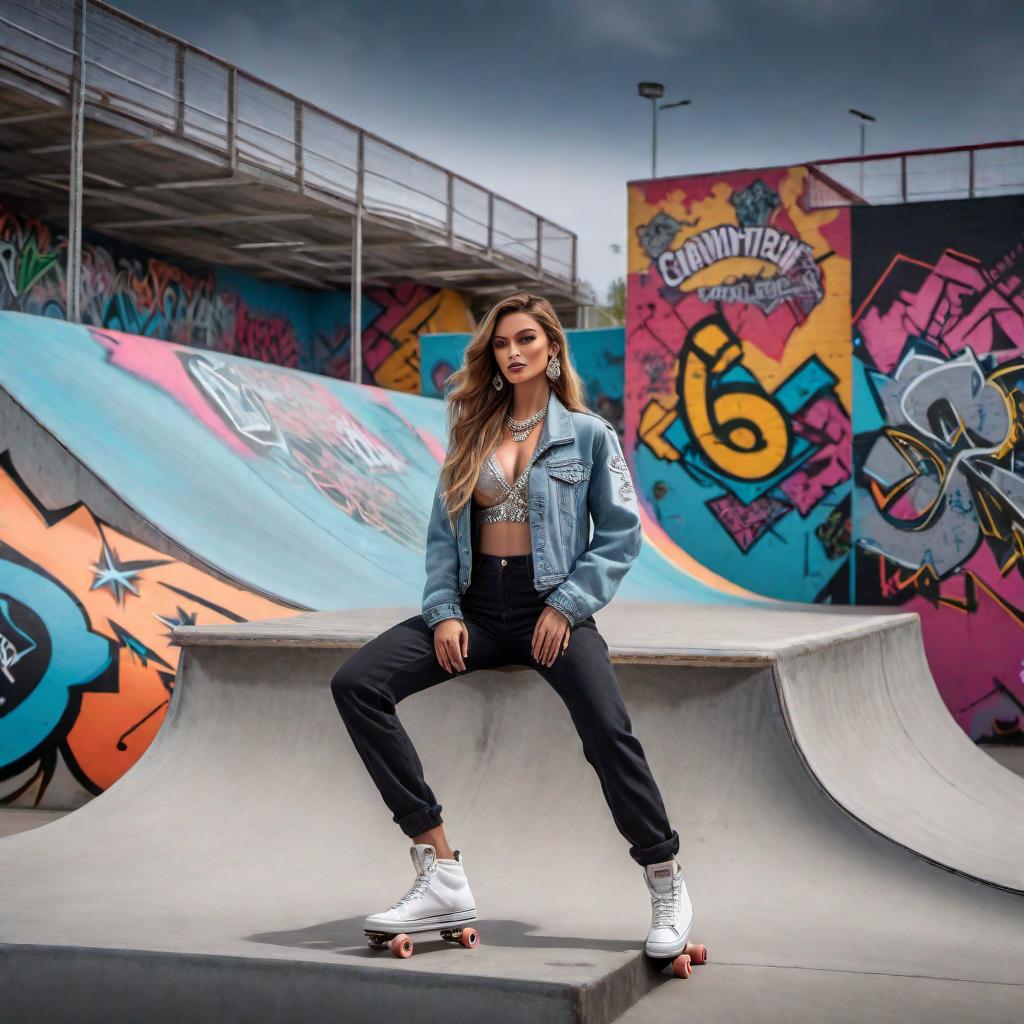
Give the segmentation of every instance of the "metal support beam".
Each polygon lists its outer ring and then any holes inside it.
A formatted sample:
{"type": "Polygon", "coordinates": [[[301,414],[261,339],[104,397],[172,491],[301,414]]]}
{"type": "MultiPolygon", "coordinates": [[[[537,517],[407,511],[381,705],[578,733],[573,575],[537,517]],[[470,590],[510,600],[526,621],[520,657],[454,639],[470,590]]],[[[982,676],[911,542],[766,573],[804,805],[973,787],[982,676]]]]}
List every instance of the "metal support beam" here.
{"type": "Polygon", "coordinates": [[[296,102],[294,106],[294,147],[295,179],[301,192],[305,185],[304,169],[303,136],[303,108],[301,103],[296,102]]]}
{"type": "Polygon", "coordinates": [[[81,322],[82,224],[83,142],[84,132],[85,52],[87,0],[76,0],[73,45],[74,51],[71,90],[70,159],[69,182],[69,220],[66,273],[66,318],[71,322],[81,322]]]}
{"type": "Polygon", "coordinates": [[[175,122],[175,134],[180,137],[184,136],[185,118],[185,47],[179,43],[175,49],[175,97],[176,101],[175,122]]]}
{"type": "Polygon", "coordinates": [[[454,177],[451,172],[447,172],[447,194],[446,217],[446,237],[449,245],[451,245],[454,239],[454,177]]]}
{"type": "Polygon", "coordinates": [[[238,68],[232,65],[228,72],[226,141],[229,167],[233,172],[237,167],[238,163],[237,154],[238,87],[237,78],[238,68]]]}
{"type": "Polygon", "coordinates": [[[12,115],[0,118],[0,126],[20,125],[41,122],[39,121],[64,119],[67,115],[63,109],[51,111],[45,111],[23,114],[12,115]]]}
{"type": "MultiPolygon", "coordinates": [[[[90,151],[113,148],[130,147],[160,140],[157,132],[147,133],[124,138],[96,140],[91,141],[88,145],[90,151]]],[[[58,143],[24,149],[21,153],[32,156],[37,156],[63,152],[73,148],[73,141],[66,143],[58,143]]],[[[72,104],[72,119],[74,116],[74,104],[72,104]]]]}
{"type": "Polygon", "coordinates": [[[356,207],[353,218],[351,288],[350,359],[350,380],[361,384],[362,378],[361,292],[363,286],[362,263],[362,240],[364,192],[365,148],[365,133],[360,130],[357,139],[357,168],[356,207]]]}
{"type": "Polygon", "coordinates": [[[296,222],[314,220],[314,213],[265,213],[261,214],[219,213],[189,215],[165,218],[105,222],[95,225],[100,230],[148,229],[158,227],[216,227],[231,224],[296,222]]]}
{"type": "Polygon", "coordinates": [[[542,281],[532,279],[525,275],[521,275],[515,283],[520,286],[518,289],[509,281],[498,285],[477,286],[465,285],[461,286],[460,290],[476,295],[496,295],[510,292],[516,290],[520,290],[523,285],[536,287],[542,285],[542,281]]]}

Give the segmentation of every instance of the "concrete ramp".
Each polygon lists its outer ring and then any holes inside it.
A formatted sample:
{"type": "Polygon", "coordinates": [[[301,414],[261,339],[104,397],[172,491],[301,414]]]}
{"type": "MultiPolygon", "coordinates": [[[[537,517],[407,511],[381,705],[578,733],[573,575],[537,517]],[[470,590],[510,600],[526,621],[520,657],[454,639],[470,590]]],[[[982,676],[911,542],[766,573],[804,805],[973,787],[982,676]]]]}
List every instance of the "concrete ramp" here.
{"type": "MultiPolygon", "coordinates": [[[[656,988],[683,1015],[695,986],[749,968],[803,978],[915,979],[892,994],[894,1019],[906,1020],[945,986],[970,981],[978,1019],[1003,1020],[1008,991],[1024,995],[1024,782],[994,763],[954,726],[944,735],[945,710],[927,676],[916,616],[619,604],[596,617],[612,652],[633,724],[665,796],[697,915],[693,938],[708,945],[711,959],[687,983],[659,974],[640,952],[651,912],[642,879],[611,819],[564,707],[540,676],[528,668],[468,674],[406,700],[398,708],[442,804],[449,837],[463,852],[480,911],[481,947],[471,951],[427,940],[407,962],[363,946],[361,918],[397,899],[412,879],[407,846],[353,750],[331,699],[328,680],[349,651],[416,609],[381,608],[174,631],[183,649],[169,719],[144,757],[108,792],[60,820],[0,841],[0,877],[18,880],[6,893],[0,931],[0,981],[14,1020],[215,1020],[222,1007],[249,1021],[410,1018],[604,1022],[643,1005],[656,988]]],[[[751,1003],[751,983],[718,986],[721,1020],[751,1003]]],[[[783,1019],[820,1021],[817,1002],[783,1019]]]]}
{"type": "MultiPolygon", "coordinates": [[[[75,808],[122,777],[162,726],[179,651],[168,644],[171,625],[266,618],[292,610],[358,608],[368,603],[417,606],[423,590],[426,524],[446,441],[441,401],[364,386],[190,346],[16,313],[0,312],[0,629],[6,639],[0,656],[0,804],[75,808]]],[[[736,605],[756,600],[647,538],[618,595],[680,604],[695,601],[736,605]]]]}
{"type": "MultiPolygon", "coordinates": [[[[416,604],[422,593],[425,534],[431,499],[446,444],[442,401],[368,386],[179,344],[18,313],[0,312],[0,449],[32,493],[66,505],[78,501],[126,533],[247,589],[298,609],[353,608],[364,605],[369,592],[380,603],[416,604]]],[[[649,539],[620,590],[620,596],[672,602],[743,603],[765,601],[705,570],[695,561],[670,557],[649,539]]]]}

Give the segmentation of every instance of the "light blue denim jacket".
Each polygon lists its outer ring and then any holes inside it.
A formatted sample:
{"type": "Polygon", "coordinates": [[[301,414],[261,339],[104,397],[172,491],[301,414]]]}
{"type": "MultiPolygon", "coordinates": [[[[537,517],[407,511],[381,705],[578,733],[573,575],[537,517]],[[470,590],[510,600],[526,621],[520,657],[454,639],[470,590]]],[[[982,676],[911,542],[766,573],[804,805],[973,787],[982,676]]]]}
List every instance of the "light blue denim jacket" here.
{"type": "MultiPolygon", "coordinates": [[[[636,494],[615,430],[607,420],[594,413],[568,411],[552,389],[529,477],[529,516],[534,572],[533,584],[538,593],[551,590],[544,601],[565,615],[573,627],[609,602],[641,548],[642,534],[636,494]],[[589,518],[593,517],[594,531],[591,539],[589,518]]],[[[459,510],[453,536],[438,479],[428,526],[426,545],[426,580],[422,601],[422,616],[430,628],[446,618],[463,618],[459,599],[471,583],[473,531],[471,523],[471,499],[459,510]]]]}

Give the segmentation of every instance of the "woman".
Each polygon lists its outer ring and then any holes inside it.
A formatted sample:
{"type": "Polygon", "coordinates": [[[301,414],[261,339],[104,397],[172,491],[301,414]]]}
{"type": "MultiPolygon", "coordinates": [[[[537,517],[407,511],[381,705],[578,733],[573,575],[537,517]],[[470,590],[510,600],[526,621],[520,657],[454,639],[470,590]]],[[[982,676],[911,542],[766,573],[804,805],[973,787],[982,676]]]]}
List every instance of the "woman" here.
{"type": "Polygon", "coordinates": [[[407,696],[466,672],[510,664],[534,666],[566,703],[620,832],[631,844],[629,853],[641,867],[652,901],[652,925],[645,944],[649,955],[671,957],[684,951],[693,910],[675,856],[680,845],[628,717],[606,645],[592,615],[610,600],[641,546],[641,527],[629,473],[613,426],[584,406],[582,383],[571,364],[565,334],[549,301],[520,291],[497,303],[480,324],[448,386],[449,449],[439,478],[427,531],[426,574],[421,613],[388,629],[352,655],[331,680],[333,696],[353,742],[398,825],[410,839],[417,878],[406,894],[388,910],[366,918],[365,928],[393,933],[476,920],[476,910],[460,851],[452,851],[442,823],[441,808],[424,779],[421,763],[395,712],[395,705],[407,696]],[[594,536],[589,540],[589,516],[594,516],[594,536]]]}

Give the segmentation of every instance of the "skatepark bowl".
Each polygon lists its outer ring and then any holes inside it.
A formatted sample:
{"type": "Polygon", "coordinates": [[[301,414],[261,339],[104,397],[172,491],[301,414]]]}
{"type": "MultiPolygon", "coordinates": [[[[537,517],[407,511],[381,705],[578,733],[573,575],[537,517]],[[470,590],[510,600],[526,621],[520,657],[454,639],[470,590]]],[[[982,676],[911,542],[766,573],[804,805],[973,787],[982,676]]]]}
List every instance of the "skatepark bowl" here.
{"type": "Polygon", "coordinates": [[[398,708],[444,809],[446,830],[463,857],[478,904],[480,945],[472,950],[424,937],[408,961],[367,948],[361,920],[392,903],[411,882],[408,848],[356,754],[331,701],[330,678],[354,648],[414,611],[400,607],[308,613],[274,620],[175,629],[182,653],[168,719],[142,758],[105,793],[64,817],[0,840],[0,871],[5,882],[0,954],[4,1022],[357,1021],[819,1021],[1019,1021],[1024,989],[1024,783],[972,744],[946,711],[927,668],[917,616],[850,609],[683,606],[616,601],[596,616],[614,658],[635,733],[644,747],[682,843],[679,858],[696,911],[692,940],[706,944],[711,958],[684,982],[642,954],[651,907],[641,874],[613,823],[565,708],[540,676],[527,666],[468,673],[403,701],[398,708]]]}

